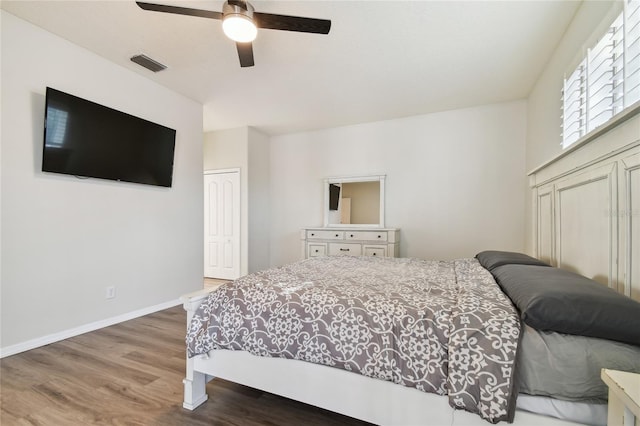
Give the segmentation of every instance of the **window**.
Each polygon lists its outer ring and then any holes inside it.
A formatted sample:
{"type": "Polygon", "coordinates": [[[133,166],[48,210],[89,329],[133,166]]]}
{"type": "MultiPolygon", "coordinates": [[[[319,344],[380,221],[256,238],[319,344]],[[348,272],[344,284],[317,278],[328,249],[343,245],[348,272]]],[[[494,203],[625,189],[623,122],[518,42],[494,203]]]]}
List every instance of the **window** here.
{"type": "Polygon", "coordinates": [[[627,29],[625,35],[625,107],[629,106],[636,102],[640,101],[640,0],[632,0],[627,3],[625,19],[625,26],[627,29]]]}
{"type": "Polygon", "coordinates": [[[586,102],[585,95],[585,83],[586,79],[585,75],[586,63],[584,59],[569,78],[565,79],[563,87],[563,113],[562,117],[563,125],[563,148],[565,143],[569,145],[578,140],[585,132],[585,106],[586,102]]]}
{"type": "Polygon", "coordinates": [[[68,112],[61,109],[49,106],[47,110],[47,117],[46,126],[48,127],[47,131],[45,144],[49,147],[61,148],[64,146],[68,116],[68,112]]]}
{"type": "Polygon", "coordinates": [[[564,79],[562,94],[562,147],[566,148],[591,131],[607,122],[617,114],[640,100],[640,0],[626,0],[623,11],[614,21],[605,33],[592,48],[588,49],[586,57],[570,75],[564,79]]]}

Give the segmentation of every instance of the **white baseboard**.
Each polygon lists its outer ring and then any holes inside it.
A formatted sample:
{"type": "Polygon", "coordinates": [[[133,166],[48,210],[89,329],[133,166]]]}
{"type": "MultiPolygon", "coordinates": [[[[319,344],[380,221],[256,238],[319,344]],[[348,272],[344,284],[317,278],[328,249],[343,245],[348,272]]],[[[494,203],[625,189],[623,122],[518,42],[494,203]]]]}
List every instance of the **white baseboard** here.
{"type": "Polygon", "coordinates": [[[6,347],[0,349],[0,358],[2,358],[13,355],[59,341],[116,324],[166,309],[176,306],[182,303],[179,298],[167,302],[141,309],[114,317],[94,322],[70,329],[6,347]]]}

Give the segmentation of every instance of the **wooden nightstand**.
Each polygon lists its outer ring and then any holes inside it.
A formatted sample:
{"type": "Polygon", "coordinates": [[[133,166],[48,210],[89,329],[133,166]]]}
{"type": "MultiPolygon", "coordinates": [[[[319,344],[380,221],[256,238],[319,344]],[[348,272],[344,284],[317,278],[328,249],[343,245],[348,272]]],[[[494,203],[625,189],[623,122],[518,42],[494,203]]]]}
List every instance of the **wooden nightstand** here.
{"type": "Polygon", "coordinates": [[[609,386],[608,411],[607,426],[640,426],[640,374],[626,372],[606,369],[602,369],[601,378],[609,386]]]}

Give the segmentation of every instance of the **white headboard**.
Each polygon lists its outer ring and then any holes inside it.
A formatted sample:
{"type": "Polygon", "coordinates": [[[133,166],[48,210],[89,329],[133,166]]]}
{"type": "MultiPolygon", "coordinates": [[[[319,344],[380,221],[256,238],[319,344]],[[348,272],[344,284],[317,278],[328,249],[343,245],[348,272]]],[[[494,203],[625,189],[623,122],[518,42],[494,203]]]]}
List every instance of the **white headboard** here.
{"type": "Polygon", "coordinates": [[[582,274],[614,289],[640,302],[640,105],[619,116],[616,120],[584,138],[574,147],[529,173],[533,196],[533,239],[537,257],[555,266],[582,274]]]}

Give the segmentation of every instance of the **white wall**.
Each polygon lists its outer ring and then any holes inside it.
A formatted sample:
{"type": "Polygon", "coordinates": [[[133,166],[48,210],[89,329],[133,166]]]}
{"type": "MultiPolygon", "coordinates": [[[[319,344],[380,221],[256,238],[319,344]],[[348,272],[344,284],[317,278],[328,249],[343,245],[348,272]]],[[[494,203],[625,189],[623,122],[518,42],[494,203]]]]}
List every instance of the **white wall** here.
{"type": "Polygon", "coordinates": [[[248,228],[249,232],[248,245],[248,267],[250,273],[270,267],[270,183],[270,138],[253,128],[249,128],[248,135],[248,203],[249,207],[248,228]]]}
{"type": "Polygon", "coordinates": [[[373,123],[271,137],[271,265],[280,265],[301,258],[300,228],[323,225],[323,178],[337,176],[387,174],[386,197],[386,226],[401,228],[400,256],[441,259],[471,256],[484,249],[524,250],[526,103],[519,101],[373,123]]]}
{"type": "MultiPolygon", "coordinates": [[[[561,92],[564,76],[572,72],[586,53],[586,49],[593,46],[620,11],[621,2],[601,1],[588,1],[582,3],[550,60],[541,74],[528,99],[527,116],[526,166],[528,172],[562,153],[561,142],[561,92]]],[[[533,253],[532,223],[531,214],[531,190],[527,192],[526,249],[529,253],[533,253]]]]}
{"type": "Polygon", "coordinates": [[[550,60],[541,74],[528,99],[526,162],[527,172],[544,163],[562,152],[561,143],[561,93],[564,76],[569,74],[576,68],[580,61],[586,54],[586,49],[597,42],[597,34],[601,35],[611,23],[619,11],[620,2],[614,5],[608,1],[588,1],[582,3],[550,60]]]}
{"type": "Polygon", "coordinates": [[[1,16],[2,89],[1,252],[2,355],[22,350],[55,336],[154,307],[176,304],[179,296],[202,287],[203,231],[202,163],[202,106],[147,79],[2,11],[1,16]],[[164,188],[94,179],[82,180],[72,177],[41,172],[41,161],[45,92],[47,85],[170,127],[177,130],[173,188],[164,188]],[[105,300],[106,286],[116,286],[117,298],[105,300]]]}
{"type": "Polygon", "coordinates": [[[269,221],[270,217],[269,206],[269,138],[255,129],[246,127],[204,133],[204,170],[210,170],[234,168],[240,168],[241,194],[241,275],[267,268],[269,264],[269,221]]]}

